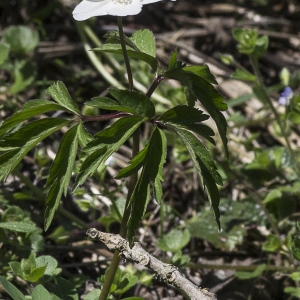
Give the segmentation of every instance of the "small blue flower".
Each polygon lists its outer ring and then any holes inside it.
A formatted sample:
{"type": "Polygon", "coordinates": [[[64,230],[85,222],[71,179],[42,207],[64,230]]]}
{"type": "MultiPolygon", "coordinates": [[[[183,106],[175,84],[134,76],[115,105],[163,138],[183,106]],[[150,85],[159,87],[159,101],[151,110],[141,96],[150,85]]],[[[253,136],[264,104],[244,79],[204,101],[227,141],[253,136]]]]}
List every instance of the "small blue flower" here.
{"type": "Polygon", "coordinates": [[[293,93],[292,89],[288,86],[286,87],[285,88],[281,94],[281,96],[278,100],[278,104],[283,106],[287,106],[290,102],[291,98],[293,97],[293,93]]]}

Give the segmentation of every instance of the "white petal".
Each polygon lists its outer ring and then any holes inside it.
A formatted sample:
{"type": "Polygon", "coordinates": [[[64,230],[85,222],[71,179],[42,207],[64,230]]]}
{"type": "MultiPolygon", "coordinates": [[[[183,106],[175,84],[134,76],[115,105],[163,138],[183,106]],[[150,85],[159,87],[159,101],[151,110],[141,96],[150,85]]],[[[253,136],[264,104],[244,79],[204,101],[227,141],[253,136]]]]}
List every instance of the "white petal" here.
{"type": "Polygon", "coordinates": [[[131,3],[126,3],[128,4],[123,3],[119,3],[116,1],[111,1],[107,4],[106,8],[107,10],[107,14],[114,16],[122,16],[135,15],[141,12],[142,6],[140,0],[132,0],[131,3]]]}
{"type": "MultiPolygon", "coordinates": [[[[73,12],[74,19],[78,21],[82,21],[92,17],[99,16],[107,15],[120,16],[134,15],[139,14],[141,10],[143,5],[158,2],[163,0],[84,0],[76,6],[73,12]]],[[[171,1],[177,1],[173,0],[171,1]]]]}
{"type": "Polygon", "coordinates": [[[144,6],[144,4],[148,4],[158,2],[163,0],[141,0],[141,2],[144,6]]]}
{"type": "Polygon", "coordinates": [[[85,0],[84,0],[76,6],[73,12],[73,16],[75,20],[80,21],[82,21],[95,16],[107,15],[106,5],[112,0],[103,0],[100,2],[93,2],[85,0]]]}

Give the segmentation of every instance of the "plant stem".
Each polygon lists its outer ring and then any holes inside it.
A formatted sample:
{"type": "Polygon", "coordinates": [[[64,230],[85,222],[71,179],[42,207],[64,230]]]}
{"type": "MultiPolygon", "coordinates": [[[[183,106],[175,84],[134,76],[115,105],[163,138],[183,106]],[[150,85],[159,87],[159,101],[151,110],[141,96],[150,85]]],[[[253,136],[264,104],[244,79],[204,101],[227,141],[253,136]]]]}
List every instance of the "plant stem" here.
{"type": "Polygon", "coordinates": [[[279,115],[276,110],[267,92],[263,82],[262,76],[259,69],[257,56],[253,55],[250,55],[250,58],[254,72],[256,76],[257,82],[263,94],[264,99],[268,104],[271,109],[273,114],[275,117],[276,121],[279,126],[282,135],[284,139],[291,156],[294,161],[297,175],[300,176],[300,169],[299,164],[294,151],[292,148],[290,143],[285,132],[284,125],[283,125],[279,115]]]}
{"type": "Polygon", "coordinates": [[[122,112],[115,112],[113,113],[104,115],[88,116],[81,116],[82,123],[83,122],[100,121],[104,121],[122,117],[131,115],[133,114],[122,112]]]}
{"type": "MultiPolygon", "coordinates": [[[[98,300],[106,300],[108,295],[120,261],[119,251],[116,250],[113,257],[102,288],[101,293],[98,300]]],[[[120,229],[120,234],[122,238],[126,238],[127,234],[127,223],[129,219],[131,210],[130,199],[133,191],[138,179],[138,173],[134,173],[134,174],[130,176],[130,179],[124,213],[120,229]]],[[[133,141],[132,158],[138,153],[139,149],[139,128],[133,133],[133,141]]]]}
{"type": "MultiPolygon", "coordinates": [[[[138,180],[138,173],[136,172],[130,176],[130,180],[128,188],[128,193],[126,201],[124,214],[122,220],[120,231],[120,233],[121,237],[126,238],[127,234],[127,223],[129,219],[130,215],[131,209],[130,199],[134,190],[134,188],[138,180]]],[[[132,158],[136,156],[139,151],[140,136],[140,132],[139,128],[134,132],[133,137],[133,141],[132,158]]]]}
{"type": "Polygon", "coordinates": [[[156,77],[150,88],[146,94],[146,95],[149,99],[157,87],[160,82],[164,79],[162,76],[163,75],[160,75],[156,77]]]}
{"type": "Polygon", "coordinates": [[[126,50],[126,46],[124,36],[122,21],[122,17],[117,17],[117,20],[119,32],[120,41],[124,58],[125,64],[127,71],[128,80],[129,90],[132,90],[133,88],[133,80],[131,68],[127,51],[126,50]]]}
{"type": "MultiPolygon", "coordinates": [[[[120,261],[119,251],[115,251],[108,271],[98,300],[106,300],[107,298],[112,284],[120,261]]],[[[138,173],[136,172],[130,176],[130,180],[129,184],[127,197],[126,202],[125,209],[121,224],[120,233],[121,237],[126,238],[127,234],[127,225],[130,215],[131,210],[130,199],[138,179],[138,173]]],[[[119,30],[120,41],[127,71],[128,79],[129,90],[133,90],[133,78],[125,43],[123,30],[122,19],[121,17],[117,17],[119,30]]],[[[132,157],[136,156],[139,151],[140,136],[140,132],[139,128],[133,133],[133,142],[132,157]]]]}

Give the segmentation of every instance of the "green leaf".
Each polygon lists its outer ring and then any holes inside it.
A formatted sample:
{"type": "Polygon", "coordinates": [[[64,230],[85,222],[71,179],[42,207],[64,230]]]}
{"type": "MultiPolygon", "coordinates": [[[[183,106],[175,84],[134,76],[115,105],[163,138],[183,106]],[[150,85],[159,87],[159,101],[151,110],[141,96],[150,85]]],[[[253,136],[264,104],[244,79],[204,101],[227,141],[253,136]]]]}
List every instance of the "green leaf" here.
{"type": "Polygon", "coordinates": [[[280,189],[274,189],[270,191],[264,199],[263,202],[265,205],[273,202],[274,201],[275,201],[283,196],[283,195],[280,189]]]}
{"type": "Polygon", "coordinates": [[[191,66],[183,67],[182,69],[186,72],[192,73],[204,79],[210,83],[213,84],[217,84],[217,82],[214,75],[211,73],[209,67],[206,65],[199,66],[195,65],[197,66],[191,66]]]}
{"type": "Polygon", "coordinates": [[[204,187],[207,191],[210,203],[214,211],[216,221],[220,230],[221,226],[220,225],[220,214],[218,206],[219,206],[220,198],[218,190],[216,183],[222,186],[222,179],[220,175],[217,171],[217,169],[208,151],[196,137],[196,136],[188,131],[181,130],[174,126],[173,129],[177,134],[186,147],[189,152],[200,177],[204,187]]]}
{"type": "Polygon", "coordinates": [[[48,88],[47,91],[52,98],[59,104],[64,107],[69,111],[77,115],[80,115],[80,111],[76,103],[71,97],[65,85],[60,81],[58,81],[48,88]]]}
{"type": "Polygon", "coordinates": [[[190,240],[190,234],[188,230],[186,229],[182,231],[182,230],[173,229],[167,234],[160,238],[158,238],[157,244],[159,248],[163,251],[170,251],[174,253],[178,252],[180,250],[187,245],[190,240]]]}
{"type": "Polygon", "coordinates": [[[134,33],[131,38],[130,38],[140,51],[151,56],[155,58],[156,56],[156,50],[155,39],[153,34],[152,31],[151,31],[147,29],[142,29],[144,30],[139,30],[134,33]]]}
{"type": "Polygon", "coordinates": [[[8,208],[3,212],[1,220],[2,222],[6,222],[23,221],[25,218],[28,219],[28,212],[24,210],[20,207],[16,206],[8,206],[8,208]]]}
{"type": "Polygon", "coordinates": [[[134,158],[129,161],[130,165],[124,168],[120,171],[118,175],[115,176],[115,179],[120,179],[126,177],[128,177],[135,173],[143,166],[146,159],[147,154],[149,150],[149,144],[150,146],[149,142],[134,158]]]}
{"type": "Polygon", "coordinates": [[[181,62],[182,61],[177,61],[177,57],[178,51],[177,48],[172,54],[169,61],[167,69],[167,71],[178,68],[182,68],[186,65],[181,62]]]}
{"type": "Polygon", "coordinates": [[[117,289],[115,292],[115,294],[119,294],[119,295],[124,293],[139,282],[138,277],[132,274],[128,273],[126,273],[122,278],[120,282],[118,284],[117,289]]]}
{"type": "Polygon", "coordinates": [[[134,113],[138,114],[144,117],[153,118],[155,115],[155,108],[153,104],[149,98],[145,95],[142,93],[134,91],[122,90],[114,89],[110,89],[110,94],[123,106],[129,109],[134,113]]]}
{"type": "Polygon", "coordinates": [[[78,143],[78,132],[79,124],[69,129],[62,139],[56,156],[51,167],[49,172],[49,176],[47,180],[46,187],[51,186],[56,180],[60,180],[60,184],[62,185],[64,194],[66,196],[69,184],[73,169],[77,151],[78,143]]]}
{"type": "Polygon", "coordinates": [[[224,102],[223,97],[218,93],[214,87],[209,81],[213,79],[209,75],[209,69],[207,68],[203,69],[203,73],[207,74],[203,77],[198,75],[197,71],[192,72],[188,71],[185,71],[185,69],[189,70],[189,66],[184,68],[178,68],[167,71],[163,74],[164,77],[180,81],[183,85],[189,88],[203,105],[209,103],[219,110],[226,110],[227,106],[224,102]]]}
{"type": "Polygon", "coordinates": [[[222,63],[224,63],[226,65],[233,65],[235,64],[235,60],[233,56],[229,54],[220,54],[219,57],[221,59],[222,63]]]}
{"type": "Polygon", "coordinates": [[[31,253],[28,259],[22,259],[21,262],[21,268],[25,275],[26,274],[30,274],[31,271],[35,268],[36,268],[36,257],[35,253],[31,253]]]}
{"type": "Polygon", "coordinates": [[[0,224],[0,228],[1,228],[17,232],[30,233],[36,230],[37,230],[37,228],[34,223],[22,222],[1,222],[0,224]]]}
{"type": "Polygon", "coordinates": [[[40,299],[47,300],[51,300],[53,299],[49,292],[41,285],[39,284],[33,289],[32,294],[32,300],[42,300],[40,299]]]}
{"type": "Polygon", "coordinates": [[[208,119],[210,116],[203,114],[203,111],[189,106],[185,106],[181,105],[182,106],[177,106],[167,111],[160,117],[157,119],[163,121],[165,125],[173,125],[178,127],[184,129],[190,130],[203,136],[213,144],[216,142],[210,137],[215,135],[212,129],[206,125],[200,123],[208,119]]]}
{"type": "Polygon", "coordinates": [[[12,271],[18,276],[22,278],[24,277],[24,273],[21,266],[21,263],[17,262],[10,262],[9,265],[12,271]]]}
{"type": "Polygon", "coordinates": [[[172,258],[172,262],[175,266],[180,267],[181,267],[188,263],[191,259],[188,255],[183,255],[181,251],[177,251],[179,252],[176,252],[174,256],[172,258]]]}
{"type": "Polygon", "coordinates": [[[32,84],[34,82],[36,75],[36,67],[32,60],[26,59],[24,60],[16,61],[14,66],[13,73],[14,82],[12,86],[9,89],[11,93],[16,94],[22,91],[32,84]]]}
{"type": "Polygon", "coordinates": [[[235,277],[242,280],[247,280],[258,277],[261,275],[266,267],[266,264],[261,264],[252,272],[240,271],[236,271],[235,273],[235,277]]]}
{"type": "Polygon", "coordinates": [[[23,278],[25,280],[31,282],[38,282],[43,276],[46,269],[46,266],[41,266],[43,267],[37,267],[32,270],[31,270],[30,274],[25,274],[23,278]]]}
{"type": "Polygon", "coordinates": [[[149,98],[145,95],[139,92],[133,91],[113,89],[110,89],[109,92],[117,101],[108,98],[102,97],[93,98],[92,101],[86,103],[86,105],[103,109],[121,111],[140,115],[145,117],[152,118],[155,116],[155,109],[153,104],[149,98]]]}
{"type": "MultiPolygon", "coordinates": [[[[96,107],[101,109],[119,111],[121,107],[122,109],[123,107],[115,100],[110,98],[104,97],[95,97],[90,101],[85,103],[85,105],[93,107],[96,107]]],[[[132,112],[131,110],[128,112],[132,112]]]]}
{"type": "Polygon", "coordinates": [[[10,45],[6,43],[2,42],[0,42],[0,65],[3,64],[8,57],[10,48],[10,45]]]}
{"type": "Polygon", "coordinates": [[[58,264],[56,260],[52,257],[48,255],[44,255],[36,258],[36,266],[39,267],[46,266],[46,268],[44,274],[50,277],[51,277],[55,276],[61,272],[61,268],[57,268],[58,264]]]}
{"type": "Polygon", "coordinates": [[[79,124],[69,129],[62,139],[56,156],[51,167],[49,172],[49,176],[46,185],[47,187],[51,187],[46,200],[45,223],[45,230],[47,230],[54,216],[55,211],[59,205],[62,193],[66,196],[69,184],[74,166],[78,145],[78,138],[79,124]]]}
{"type": "Polygon", "coordinates": [[[37,265],[36,260],[35,254],[31,254],[28,259],[23,259],[22,258],[21,263],[17,262],[12,262],[11,261],[10,266],[14,273],[23,279],[30,282],[37,282],[41,279],[45,272],[46,268],[46,264],[42,265],[37,265]]]}
{"type": "Polygon", "coordinates": [[[213,219],[210,205],[205,205],[197,215],[191,219],[186,221],[186,225],[193,237],[199,238],[213,244],[215,248],[231,251],[238,245],[243,245],[244,239],[247,235],[247,231],[245,227],[254,223],[264,227],[268,223],[266,217],[257,205],[256,201],[250,198],[244,198],[242,202],[237,201],[233,201],[230,199],[223,199],[220,204],[220,211],[223,212],[221,219],[222,219],[222,232],[217,232],[216,229],[215,222],[213,219]],[[238,224],[234,226],[233,224],[238,224]]]}
{"type": "Polygon", "coordinates": [[[232,73],[230,77],[233,79],[244,81],[256,82],[256,78],[255,75],[252,74],[246,70],[238,69],[236,69],[234,73],[232,73]]]}
{"type": "MultiPolygon", "coordinates": [[[[166,138],[162,130],[156,127],[155,127],[152,133],[149,143],[148,142],[146,153],[142,155],[143,159],[143,169],[137,183],[135,187],[132,195],[130,201],[132,205],[132,210],[130,218],[128,224],[128,231],[129,241],[131,242],[134,235],[134,231],[137,229],[139,222],[142,218],[145,212],[147,204],[149,199],[150,187],[150,183],[154,184],[153,185],[154,193],[155,198],[158,203],[161,203],[162,195],[162,188],[161,183],[163,180],[163,175],[162,170],[166,155],[166,138]]],[[[141,156],[137,155],[137,159],[133,158],[131,162],[135,165],[140,164],[141,156]]]]}
{"type": "Polygon", "coordinates": [[[217,170],[216,166],[210,155],[208,151],[198,138],[193,134],[191,132],[182,130],[177,127],[172,127],[172,128],[177,134],[186,147],[190,154],[196,166],[197,170],[201,172],[202,170],[197,168],[197,167],[200,163],[201,162],[205,167],[214,180],[218,185],[222,185],[223,184],[222,179],[220,175],[217,170]]]}
{"type": "Polygon", "coordinates": [[[233,36],[239,43],[237,47],[240,52],[244,54],[252,54],[255,49],[255,43],[258,37],[258,33],[256,30],[244,29],[239,28],[235,28],[232,32],[233,36]]]}
{"type": "Polygon", "coordinates": [[[39,40],[39,36],[37,31],[33,30],[26,26],[20,26],[10,26],[3,30],[3,34],[2,35],[3,41],[10,45],[10,50],[19,54],[25,54],[34,49],[38,44],[39,40]]]}
{"type": "MultiPolygon", "coordinates": [[[[241,226],[236,226],[232,227],[227,224],[227,231],[223,230],[221,233],[216,231],[215,224],[212,219],[211,209],[209,206],[204,213],[202,213],[189,221],[187,225],[192,237],[196,237],[206,241],[213,244],[215,248],[224,249],[231,251],[238,245],[240,245],[243,243],[244,237],[247,233],[245,229],[241,226]]],[[[222,218],[222,227],[224,227],[224,218],[222,218]]],[[[237,218],[232,218],[235,220],[237,218]]]]}
{"type": "Polygon", "coordinates": [[[5,120],[1,125],[0,130],[0,136],[1,136],[16,125],[28,119],[40,114],[55,110],[66,110],[65,108],[51,101],[43,100],[33,100],[28,102],[23,106],[21,110],[17,112],[10,117],[5,120]]]}
{"type": "Polygon", "coordinates": [[[258,56],[256,57],[260,57],[263,56],[266,52],[268,48],[269,44],[269,40],[268,36],[263,36],[259,38],[256,42],[256,53],[254,53],[258,56]]]}
{"type": "Polygon", "coordinates": [[[0,181],[6,178],[21,160],[27,153],[31,149],[42,140],[51,134],[64,126],[68,124],[68,121],[57,118],[53,118],[49,119],[43,119],[29,123],[18,131],[9,135],[5,136],[0,142],[0,148],[2,151],[9,150],[9,152],[4,153],[0,158],[0,181]]]}
{"type": "Polygon", "coordinates": [[[6,291],[12,298],[14,300],[26,300],[25,296],[11,283],[7,280],[4,277],[0,276],[0,282],[3,287],[6,291]]]}
{"type": "Polygon", "coordinates": [[[82,164],[74,186],[72,190],[74,192],[78,187],[80,185],[84,183],[87,177],[92,175],[98,168],[100,164],[106,160],[106,159],[110,156],[106,155],[108,150],[106,146],[104,146],[100,149],[96,150],[86,157],[82,164]]]}
{"type": "MultiPolygon", "coordinates": [[[[119,31],[117,30],[113,30],[108,32],[104,35],[104,38],[106,38],[106,44],[116,44],[120,46],[121,43],[119,35],[119,31]]],[[[132,40],[125,35],[122,37],[124,37],[125,45],[128,46],[136,51],[138,51],[139,53],[140,50],[132,40]]]]}
{"type": "Polygon", "coordinates": [[[300,298],[300,289],[299,287],[295,287],[289,286],[287,287],[285,287],[284,290],[285,293],[290,294],[295,297],[298,298],[300,298]]]}
{"type": "MultiPolygon", "coordinates": [[[[138,51],[132,49],[131,47],[127,46],[126,48],[128,56],[135,59],[144,61],[145,62],[150,65],[155,73],[158,67],[158,62],[156,58],[148,54],[138,51]]],[[[121,45],[117,44],[105,44],[101,46],[102,47],[92,49],[92,51],[99,52],[112,53],[119,54],[123,54],[121,47],[121,45]]]]}
{"type": "Polygon", "coordinates": [[[300,272],[298,271],[299,272],[294,272],[289,275],[289,277],[295,281],[300,281],[300,272]]]}
{"type": "Polygon", "coordinates": [[[243,29],[237,28],[233,30],[233,34],[234,38],[238,41],[237,49],[238,47],[239,52],[244,54],[251,55],[258,57],[261,57],[266,51],[267,50],[269,41],[267,36],[263,36],[259,38],[257,30],[249,29],[243,29]]]}
{"type": "Polygon", "coordinates": [[[177,252],[172,258],[172,262],[175,266],[180,267],[184,266],[185,265],[191,261],[191,257],[187,255],[182,255],[181,251],[177,252]]]}
{"type": "Polygon", "coordinates": [[[163,120],[165,123],[176,124],[180,125],[185,126],[192,124],[199,123],[209,119],[209,116],[205,114],[201,110],[188,106],[183,105],[179,105],[166,111],[163,115],[158,118],[159,120],[163,120]]]}
{"type": "Polygon", "coordinates": [[[48,288],[50,292],[56,295],[59,299],[66,300],[77,300],[79,299],[78,296],[75,286],[69,281],[61,277],[57,277],[56,279],[55,277],[56,284],[57,282],[56,286],[51,285],[50,284],[48,288]]]}
{"type": "Polygon", "coordinates": [[[87,144],[87,146],[83,149],[84,155],[84,161],[81,167],[73,189],[74,192],[78,187],[81,184],[86,180],[86,178],[94,173],[101,163],[106,161],[114,152],[118,150],[121,145],[126,141],[145,119],[139,116],[128,116],[130,117],[125,117],[118,120],[113,125],[101,132],[96,135],[96,139],[87,144]]]}
{"type": "Polygon", "coordinates": [[[292,109],[288,114],[288,119],[294,124],[300,124],[300,112],[298,110],[294,110],[292,109]]]}
{"type": "Polygon", "coordinates": [[[273,252],[277,252],[281,247],[281,242],[279,238],[277,236],[273,235],[268,235],[267,240],[263,246],[262,248],[264,251],[273,252]]]}
{"type": "Polygon", "coordinates": [[[56,180],[52,185],[47,195],[46,207],[44,216],[45,220],[44,221],[44,230],[47,231],[53,219],[56,210],[57,210],[63,192],[63,188],[60,184],[59,180],[56,180]]]}
{"type": "Polygon", "coordinates": [[[195,99],[198,99],[215,122],[219,131],[226,153],[228,156],[227,141],[226,133],[227,129],[227,123],[225,118],[219,110],[226,110],[227,106],[224,102],[223,98],[208,81],[197,75],[193,73],[187,72],[180,68],[176,68],[168,71],[163,74],[163,76],[168,78],[177,80],[181,82],[183,86],[185,86],[188,93],[187,98],[193,102],[189,102],[189,106],[194,106],[195,99]]]}
{"type": "Polygon", "coordinates": [[[87,144],[93,140],[94,140],[93,136],[87,131],[81,121],[78,126],[78,141],[81,148],[84,148],[87,144]]]}
{"type": "Polygon", "coordinates": [[[101,291],[100,289],[95,289],[93,290],[86,295],[83,300],[98,300],[100,295],[101,291]]]}

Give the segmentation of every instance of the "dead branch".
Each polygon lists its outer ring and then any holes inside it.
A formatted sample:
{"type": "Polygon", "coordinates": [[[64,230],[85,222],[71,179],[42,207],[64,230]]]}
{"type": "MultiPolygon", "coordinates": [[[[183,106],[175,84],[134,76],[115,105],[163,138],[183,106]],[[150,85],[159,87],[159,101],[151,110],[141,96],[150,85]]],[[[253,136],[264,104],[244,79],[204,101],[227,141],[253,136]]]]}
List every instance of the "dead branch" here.
{"type": "Polygon", "coordinates": [[[154,257],[144,250],[139,243],[135,243],[131,250],[129,243],[118,234],[112,234],[106,233],[99,231],[94,228],[89,228],[86,233],[91,238],[100,240],[111,250],[118,250],[122,256],[126,259],[143,265],[147,267],[155,272],[157,277],[169,284],[178,288],[184,292],[192,300],[215,300],[217,299],[215,294],[209,292],[205,289],[198,287],[184,277],[184,275],[179,272],[178,268],[170,264],[164,263],[154,257]]]}

